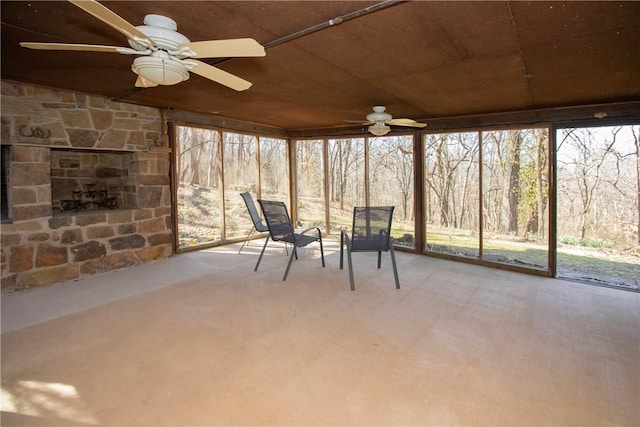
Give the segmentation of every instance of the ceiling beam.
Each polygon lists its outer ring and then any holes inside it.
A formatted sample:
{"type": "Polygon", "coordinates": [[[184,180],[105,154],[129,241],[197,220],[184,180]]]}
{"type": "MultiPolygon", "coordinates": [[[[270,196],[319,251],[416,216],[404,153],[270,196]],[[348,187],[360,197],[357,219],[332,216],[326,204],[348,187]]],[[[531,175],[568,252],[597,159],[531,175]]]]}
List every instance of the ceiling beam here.
{"type": "MultiPolygon", "coordinates": [[[[505,112],[489,114],[425,119],[420,121],[428,123],[428,128],[417,129],[393,126],[389,136],[407,134],[418,132],[451,131],[492,127],[553,124],[557,126],[607,126],[640,123],[640,101],[627,102],[531,110],[527,111],[505,112]]],[[[355,126],[290,130],[273,127],[221,117],[183,111],[169,110],[166,118],[172,122],[186,123],[280,138],[295,138],[352,137],[361,137],[369,135],[365,127],[355,126]]]]}

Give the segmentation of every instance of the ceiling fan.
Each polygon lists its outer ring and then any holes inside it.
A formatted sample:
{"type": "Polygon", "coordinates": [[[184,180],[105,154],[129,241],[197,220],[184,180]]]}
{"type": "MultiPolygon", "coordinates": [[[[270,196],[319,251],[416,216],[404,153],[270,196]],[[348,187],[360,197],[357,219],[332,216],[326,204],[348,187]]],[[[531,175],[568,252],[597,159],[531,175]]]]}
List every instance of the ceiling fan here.
{"type": "Polygon", "coordinates": [[[390,114],[385,112],[386,108],[385,106],[373,106],[373,113],[366,115],[367,121],[362,124],[370,125],[367,130],[375,136],[383,136],[390,132],[391,128],[388,125],[400,126],[404,126],[422,128],[426,127],[427,123],[421,123],[411,119],[405,118],[394,119],[390,114]]]}
{"type": "Polygon", "coordinates": [[[188,38],[177,32],[177,25],[175,21],[165,16],[153,14],[145,15],[143,26],[134,26],[95,0],[68,0],[73,4],[125,35],[128,39],[130,47],[81,44],[21,42],[21,46],[32,49],[49,50],[68,50],[118,53],[132,55],[140,55],[133,62],[132,69],[138,76],[135,86],[147,88],[162,85],[173,85],[187,80],[192,72],[238,91],[247,90],[252,84],[246,80],[193,58],[257,57],[266,55],[264,48],[255,39],[245,38],[191,42],[188,38]]]}

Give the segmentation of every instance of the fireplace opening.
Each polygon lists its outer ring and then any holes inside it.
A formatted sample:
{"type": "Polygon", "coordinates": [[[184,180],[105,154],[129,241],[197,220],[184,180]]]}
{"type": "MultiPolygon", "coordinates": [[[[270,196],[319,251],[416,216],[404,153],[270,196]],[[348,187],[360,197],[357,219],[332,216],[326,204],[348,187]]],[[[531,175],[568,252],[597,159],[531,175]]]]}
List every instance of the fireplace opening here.
{"type": "Polygon", "coordinates": [[[51,182],[52,206],[53,212],[76,212],[90,210],[117,209],[132,209],[137,207],[136,190],[133,178],[129,173],[130,168],[134,166],[133,152],[119,152],[84,150],[51,149],[51,182]]]}

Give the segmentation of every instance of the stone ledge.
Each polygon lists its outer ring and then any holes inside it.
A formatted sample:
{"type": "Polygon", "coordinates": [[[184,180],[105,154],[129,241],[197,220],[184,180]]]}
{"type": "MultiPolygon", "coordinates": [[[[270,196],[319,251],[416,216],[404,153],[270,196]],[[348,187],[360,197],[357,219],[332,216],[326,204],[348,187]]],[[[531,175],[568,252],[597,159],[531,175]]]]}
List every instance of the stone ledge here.
{"type": "Polygon", "coordinates": [[[68,264],[63,266],[50,268],[42,270],[37,270],[19,275],[15,280],[21,285],[30,287],[43,286],[47,286],[53,283],[58,283],[64,281],[75,279],[79,277],[79,270],[78,265],[68,264]]]}
{"type": "Polygon", "coordinates": [[[132,251],[128,251],[114,254],[98,259],[90,260],[81,265],[80,270],[81,274],[95,274],[135,265],[139,264],[139,262],[132,251]]]}

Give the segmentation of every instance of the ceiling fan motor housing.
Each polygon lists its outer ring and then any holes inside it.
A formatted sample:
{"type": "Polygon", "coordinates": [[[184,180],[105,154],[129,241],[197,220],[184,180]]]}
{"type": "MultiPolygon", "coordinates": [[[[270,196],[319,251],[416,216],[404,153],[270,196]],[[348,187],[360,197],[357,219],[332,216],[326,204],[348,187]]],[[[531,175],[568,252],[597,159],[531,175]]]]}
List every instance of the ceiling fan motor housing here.
{"type": "Polygon", "coordinates": [[[385,112],[386,107],[382,106],[374,106],[373,108],[374,112],[367,115],[367,120],[373,122],[385,122],[392,119],[391,115],[385,112]]]}

